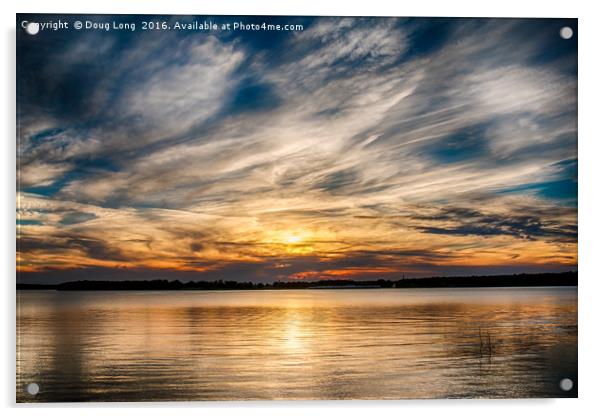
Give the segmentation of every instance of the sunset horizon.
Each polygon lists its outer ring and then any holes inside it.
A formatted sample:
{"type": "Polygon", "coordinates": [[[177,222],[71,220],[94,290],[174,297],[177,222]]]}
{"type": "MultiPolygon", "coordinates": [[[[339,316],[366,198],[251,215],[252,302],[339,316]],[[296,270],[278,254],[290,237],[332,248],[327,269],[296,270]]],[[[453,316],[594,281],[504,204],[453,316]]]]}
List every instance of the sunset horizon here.
{"type": "MultiPolygon", "coordinates": [[[[260,282],[333,279],[369,280],[449,276],[577,271],[577,196],[576,39],[566,40],[557,35],[564,19],[423,19],[270,17],[269,24],[299,24],[303,30],[274,33],[200,30],[156,32],[108,31],[52,31],[21,39],[18,45],[18,136],[17,253],[18,283],[54,283],[73,280],[128,280],[162,278],[170,280],[230,280],[260,282]],[[99,63],[111,59],[109,72],[99,63]]],[[[190,24],[191,17],[171,17],[169,23],[190,24]]],[[[223,24],[228,17],[213,17],[212,23],[223,24]]],[[[129,19],[118,15],[116,25],[129,19]]]]}

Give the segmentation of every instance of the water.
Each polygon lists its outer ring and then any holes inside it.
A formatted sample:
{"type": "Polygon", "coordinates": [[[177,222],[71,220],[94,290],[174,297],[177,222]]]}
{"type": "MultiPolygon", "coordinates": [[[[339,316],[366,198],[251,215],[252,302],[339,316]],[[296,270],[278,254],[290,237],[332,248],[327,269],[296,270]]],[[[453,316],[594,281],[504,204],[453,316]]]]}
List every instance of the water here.
{"type": "Polygon", "coordinates": [[[250,399],[376,399],[490,397],[575,397],[577,381],[577,288],[401,289],[363,290],[341,290],[93,292],[18,291],[17,401],[245,400],[250,399]],[[563,393],[557,383],[566,376],[575,381],[575,389],[563,393]],[[33,397],[25,391],[31,381],[39,384],[40,392],[33,397]]]}

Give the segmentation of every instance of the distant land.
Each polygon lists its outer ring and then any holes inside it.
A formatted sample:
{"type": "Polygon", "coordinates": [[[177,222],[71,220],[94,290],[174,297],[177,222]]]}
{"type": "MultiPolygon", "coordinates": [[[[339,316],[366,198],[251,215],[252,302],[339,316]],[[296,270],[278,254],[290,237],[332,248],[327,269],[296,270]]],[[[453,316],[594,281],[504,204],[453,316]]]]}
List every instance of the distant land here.
{"type": "Polygon", "coordinates": [[[335,280],[305,281],[278,281],[271,283],[260,283],[217,280],[213,281],[192,281],[184,283],[178,280],[110,281],[75,281],[56,284],[17,284],[17,290],[49,290],[72,291],[117,290],[267,290],[290,289],[355,289],[400,288],[483,287],[517,287],[540,286],[578,286],[578,274],[575,270],[571,272],[482,276],[432,277],[428,278],[405,279],[393,281],[383,279],[371,281],[335,280]]]}

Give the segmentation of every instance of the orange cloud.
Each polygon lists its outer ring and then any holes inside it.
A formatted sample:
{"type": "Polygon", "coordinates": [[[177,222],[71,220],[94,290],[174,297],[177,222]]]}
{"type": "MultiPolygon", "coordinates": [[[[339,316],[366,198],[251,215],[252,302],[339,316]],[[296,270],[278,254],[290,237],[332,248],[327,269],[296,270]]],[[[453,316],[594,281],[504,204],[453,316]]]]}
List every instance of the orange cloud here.
{"type": "Polygon", "coordinates": [[[399,273],[398,269],[382,267],[356,267],[352,268],[336,269],[320,271],[309,271],[296,273],[287,277],[291,280],[327,280],[331,279],[346,280],[351,280],[358,277],[369,275],[372,277],[375,275],[384,275],[381,277],[385,278],[387,273],[399,273]]]}

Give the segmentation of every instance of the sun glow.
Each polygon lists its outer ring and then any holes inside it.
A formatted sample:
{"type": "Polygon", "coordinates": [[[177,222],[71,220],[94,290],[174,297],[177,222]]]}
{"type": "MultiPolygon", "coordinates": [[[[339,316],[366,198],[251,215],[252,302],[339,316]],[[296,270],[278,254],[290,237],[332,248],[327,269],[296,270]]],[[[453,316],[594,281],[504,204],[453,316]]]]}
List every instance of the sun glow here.
{"type": "Polygon", "coordinates": [[[298,243],[302,241],[302,237],[300,235],[294,234],[289,234],[285,236],[285,241],[290,244],[293,244],[298,243]]]}
{"type": "Polygon", "coordinates": [[[275,235],[274,242],[278,244],[278,249],[283,251],[288,254],[302,255],[312,253],[316,249],[315,245],[317,236],[314,232],[302,229],[290,229],[288,230],[282,230],[275,235]]]}

